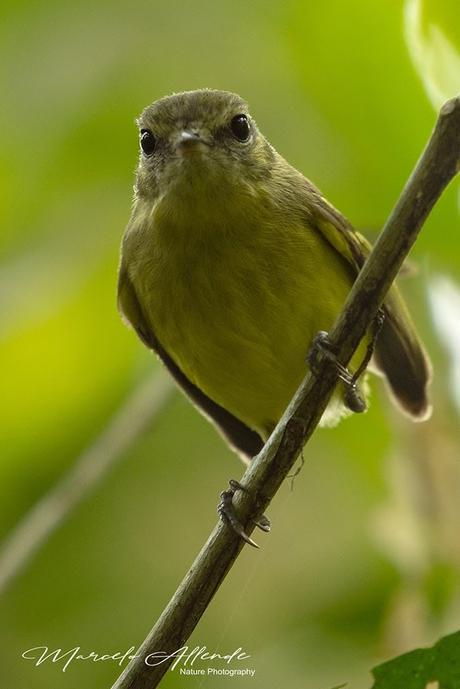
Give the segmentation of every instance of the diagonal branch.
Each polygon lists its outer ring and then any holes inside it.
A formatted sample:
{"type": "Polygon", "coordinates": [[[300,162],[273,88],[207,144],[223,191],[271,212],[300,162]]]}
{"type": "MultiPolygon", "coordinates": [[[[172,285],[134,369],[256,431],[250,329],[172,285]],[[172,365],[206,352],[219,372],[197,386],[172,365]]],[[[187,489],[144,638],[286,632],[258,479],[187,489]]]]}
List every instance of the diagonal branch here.
{"type": "MultiPolygon", "coordinates": [[[[431,138],[352,289],[342,311],[328,335],[341,363],[347,365],[378,310],[431,209],[460,166],[460,96],[444,104],[431,138]]],[[[176,592],[140,648],[137,654],[111,689],[154,689],[174,659],[167,657],[184,645],[243,547],[243,541],[223,523],[218,523],[176,592]],[[158,665],[159,656],[155,659],[147,656],[159,653],[165,661],[158,665]]],[[[249,492],[238,492],[234,503],[248,534],[252,532],[254,521],[266,508],[291,469],[303,446],[315,430],[337,383],[336,369],[324,360],[319,364],[317,374],[306,376],[273,433],[259,454],[251,463],[241,481],[249,492]]]]}

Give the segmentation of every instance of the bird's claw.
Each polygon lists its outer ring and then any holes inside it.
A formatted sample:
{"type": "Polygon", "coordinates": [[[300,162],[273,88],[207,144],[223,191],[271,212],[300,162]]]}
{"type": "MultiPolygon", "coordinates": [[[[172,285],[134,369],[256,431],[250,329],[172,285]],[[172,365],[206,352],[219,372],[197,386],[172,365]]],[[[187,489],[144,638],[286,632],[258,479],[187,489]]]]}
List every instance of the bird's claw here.
{"type": "Polygon", "coordinates": [[[345,385],[345,395],[344,399],[345,403],[350,410],[356,413],[361,413],[365,411],[367,407],[357,385],[357,382],[362,372],[361,366],[354,375],[345,367],[339,361],[326,331],[319,331],[313,340],[311,347],[307,355],[307,361],[313,374],[317,374],[321,354],[336,368],[337,374],[345,385]]]}
{"type": "Polygon", "coordinates": [[[266,533],[269,533],[271,529],[271,524],[269,519],[264,515],[262,515],[255,523],[257,527],[266,533]]]}
{"type": "MultiPolygon", "coordinates": [[[[220,500],[217,510],[220,517],[225,523],[247,543],[255,548],[259,548],[258,544],[246,534],[243,526],[236,515],[232,500],[234,495],[237,490],[241,490],[247,492],[247,488],[232,478],[229,482],[229,488],[221,493],[220,500]]],[[[256,523],[259,528],[265,532],[270,532],[270,520],[263,514],[256,523]]]]}

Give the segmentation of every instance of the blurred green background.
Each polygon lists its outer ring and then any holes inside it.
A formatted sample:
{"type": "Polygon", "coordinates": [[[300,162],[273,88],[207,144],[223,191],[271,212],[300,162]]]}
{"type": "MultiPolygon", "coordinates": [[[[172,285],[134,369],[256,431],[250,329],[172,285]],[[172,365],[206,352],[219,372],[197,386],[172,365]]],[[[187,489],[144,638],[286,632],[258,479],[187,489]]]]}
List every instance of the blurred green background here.
{"type": "MultiPolygon", "coordinates": [[[[286,0],[163,2],[20,0],[1,3],[0,69],[4,95],[0,112],[1,302],[1,536],[6,537],[26,512],[68,472],[81,452],[94,441],[129,394],[158,364],[120,320],[114,305],[119,242],[129,215],[138,144],[134,119],[146,104],[167,93],[206,86],[234,90],[247,99],[260,127],[277,149],[319,186],[330,201],[373,239],[387,216],[428,137],[441,102],[460,89],[460,9],[456,1],[286,0]]],[[[246,548],[190,641],[223,654],[243,646],[256,673],[254,680],[232,678],[233,686],[327,689],[347,680],[354,689],[369,688],[371,665],[460,627],[460,430],[460,326],[458,184],[452,184],[435,208],[410,258],[417,271],[402,286],[434,362],[434,416],[424,425],[413,425],[391,409],[379,382],[373,382],[373,404],[366,416],[347,419],[336,429],[318,431],[305,451],[306,463],[291,492],[286,484],[269,509],[274,528],[269,538],[259,534],[260,553],[246,548]]],[[[34,666],[20,654],[33,646],[113,653],[140,644],[216,522],[215,504],[229,477],[239,477],[243,468],[206,421],[177,392],[110,473],[57,530],[0,597],[0,674],[2,687],[50,688],[109,687],[119,672],[114,662],[74,662],[63,674],[62,664],[34,666]]],[[[181,678],[177,672],[167,674],[162,687],[225,687],[230,680],[181,678]]]]}

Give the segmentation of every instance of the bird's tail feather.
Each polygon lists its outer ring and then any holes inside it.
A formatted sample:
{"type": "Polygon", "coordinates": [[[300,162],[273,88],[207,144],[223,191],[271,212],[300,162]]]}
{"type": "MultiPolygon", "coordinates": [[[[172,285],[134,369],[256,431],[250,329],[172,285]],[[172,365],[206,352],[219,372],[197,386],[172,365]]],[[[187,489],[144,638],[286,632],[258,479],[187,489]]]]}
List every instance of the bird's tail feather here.
{"type": "Polygon", "coordinates": [[[385,320],[377,340],[374,361],[378,369],[384,374],[393,398],[401,409],[415,420],[422,421],[428,418],[431,413],[431,407],[427,393],[427,389],[431,379],[431,365],[428,357],[418,337],[410,316],[397,287],[393,285],[384,303],[385,320]]]}

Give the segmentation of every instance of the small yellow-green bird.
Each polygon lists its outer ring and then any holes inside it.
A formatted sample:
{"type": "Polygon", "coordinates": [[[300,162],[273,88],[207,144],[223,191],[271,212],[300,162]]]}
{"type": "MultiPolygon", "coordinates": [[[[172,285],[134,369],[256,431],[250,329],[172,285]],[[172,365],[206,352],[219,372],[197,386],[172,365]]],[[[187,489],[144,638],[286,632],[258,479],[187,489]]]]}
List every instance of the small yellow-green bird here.
{"type": "MultiPolygon", "coordinates": [[[[370,249],[368,242],[324,198],[312,183],[283,159],[260,132],[243,99],[230,92],[205,89],[166,96],[145,109],[140,118],[140,154],[132,215],[123,239],[118,291],[119,309],[143,342],[157,353],[183,390],[244,458],[250,458],[258,452],[276,424],[307,370],[306,356],[317,333],[331,328],[370,249]]],[[[385,377],[394,400],[414,421],[426,418],[430,411],[427,393],[431,367],[398,291],[393,286],[384,304],[385,320],[376,344],[372,367],[385,377]]],[[[322,425],[332,425],[349,412],[345,402],[343,384],[339,384],[323,417],[322,425]]],[[[359,364],[371,335],[357,351],[351,365],[359,364]]]]}

